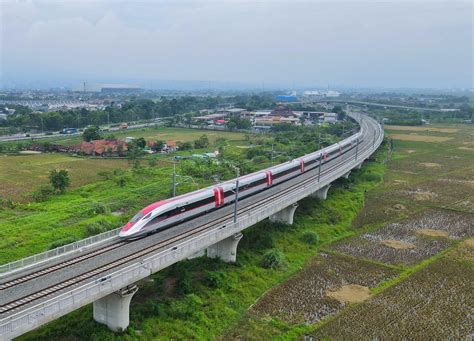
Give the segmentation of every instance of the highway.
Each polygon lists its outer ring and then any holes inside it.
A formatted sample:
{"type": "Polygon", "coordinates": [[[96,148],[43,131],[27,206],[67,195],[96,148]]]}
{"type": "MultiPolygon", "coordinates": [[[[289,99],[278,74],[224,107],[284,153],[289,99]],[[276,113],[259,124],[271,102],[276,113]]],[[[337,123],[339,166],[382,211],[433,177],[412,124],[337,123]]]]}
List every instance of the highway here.
{"type": "Polygon", "coordinates": [[[370,102],[358,101],[338,99],[322,99],[315,102],[339,103],[352,104],[381,107],[388,108],[394,108],[410,110],[428,111],[435,112],[447,112],[451,111],[455,112],[460,110],[458,109],[442,109],[422,107],[416,107],[399,105],[389,104],[370,102]]]}
{"type": "MultiPolygon", "coordinates": [[[[125,241],[115,238],[104,244],[70,253],[43,263],[12,273],[0,276],[0,334],[17,335],[51,319],[47,319],[43,322],[32,323],[31,327],[25,327],[20,331],[13,332],[9,319],[18,318],[26,311],[35,309],[43,303],[70,292],[87,284],[91,285],[105,283],[115,274],[132,265],[143,264],[152,256],[166,252],[172,252],[185,242],[219,229],[223,231],[232,227],[234,206],[230,205],[144,238],[132,241],[125,241]]],[[[357,151],[353,149],[336,159],[323,164],[320,175],[317,169],[309,171],[284,183],[269,188],[248,198],[240,199],[238,206],[238,220],[244,220],[255,212],[271,206],[275,202],[287,202],[291,204],[301,191],[317,184],[332,181],[336,172],[349,165],[354,168],[365,159],[357,160],[356,153],[360,155],[370,155],[376,148],[383,134],[381,127],[372,119],[365,117],[361,123],[361,127],[365,134],[364,139],[357,151]]],[[[130,280],[130,285],[135,281],[130,280]]]]}

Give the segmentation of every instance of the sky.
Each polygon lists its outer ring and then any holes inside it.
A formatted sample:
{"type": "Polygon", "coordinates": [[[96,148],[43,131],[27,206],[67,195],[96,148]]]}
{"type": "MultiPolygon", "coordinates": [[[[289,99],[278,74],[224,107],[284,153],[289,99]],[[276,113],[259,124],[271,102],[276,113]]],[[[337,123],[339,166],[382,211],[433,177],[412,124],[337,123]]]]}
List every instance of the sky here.
{"type": "Polygon", "coordinates": [[[66,0],[59,1],[33,0],[0,0],[0,87],[37,85],[66,86],[80,82],[126,82],[152,87],[160,80],[226,82],[262,86],[327,86],[437,88],[473,88],[473,1],[423,1],[419,0],[377,1],[176,1],[66,0]]]}

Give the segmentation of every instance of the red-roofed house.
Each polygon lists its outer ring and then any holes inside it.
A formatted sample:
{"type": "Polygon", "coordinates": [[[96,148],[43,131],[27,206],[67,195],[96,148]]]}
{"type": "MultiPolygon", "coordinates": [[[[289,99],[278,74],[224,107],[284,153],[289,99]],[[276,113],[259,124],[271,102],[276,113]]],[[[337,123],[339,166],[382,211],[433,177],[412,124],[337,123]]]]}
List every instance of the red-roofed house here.
{"type": "Polygon", "coordinates": [[[88,155],[104,155],[119,154],[122,152],[127,150],[127,145],[124,141],[112,139],[108,140],[94,140],[90,142],[83,141],[79,146],[79,152],[88,155]]]}

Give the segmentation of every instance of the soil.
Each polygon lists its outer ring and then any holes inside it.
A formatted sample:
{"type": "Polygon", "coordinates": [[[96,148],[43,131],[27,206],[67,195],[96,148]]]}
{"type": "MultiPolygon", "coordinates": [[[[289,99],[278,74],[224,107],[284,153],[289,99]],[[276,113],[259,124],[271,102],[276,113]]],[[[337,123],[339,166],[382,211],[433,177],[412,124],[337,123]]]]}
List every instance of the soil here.
{"type": "Polygon", "coordinates": [[[457,148],[461,150],[474,151],[474,148],[464,147],[459,147],[457,148]]]}
{"type": "Polygon", "coordinates": [[[415,244],[411,243],[409,243],[397,240],[382,240],[381,243],[386,246],[395,249],[411,249],[416,248],[415,244]]]}
{"type": "Polygon", "coordinates": [[[437,163],[425,162],[427,163],[421,163],[419,164],[428,168],[441,167],[441,165],[437,163]]]}
{"type": "Polygon", "coordinates": [[[371,293],[368,287],[355,284],[351,284],[349,285],[345,285],[335,290],[326,290],[326,296],[334,299],[342,303],[357,303],[362,302],[371,297],[371,293]]]}
{"type": "Polygon", "coordinates": [[[474,238],[470,238],[466,240],[463,243],[463,245],[468,246],[466,247],[474,248],[474,238]]]}
{"type": "Polygon", "coordinates": [[[441,230],[431,229],[425,228],[420,229],[416,230],[416,233],[427,236],[434,237],[448,237],[449,235],[447,231],[441,230]]]}
{"type": "Polygon", "coordinates": [[[396,210],[405,210],[406,208],[407,207],[401,204],[396,204],[392,207],[396,210]]]}
{"type": "Polygon", "coordinates": [[[407,153],[412,154],[410,153],[414,153],[417,151],[415,150],[409,149],[411,150],[407,150],[407,153]]]}
{"type": "Polygon", "coordinates": [[[432,192],[427,192],[429,191],[424,192],[420,191],[421,192],[416,192],[414,195],[414,199],[417,201],[426,201],[434,199],[436,196],[436,194],[432,192]]]}

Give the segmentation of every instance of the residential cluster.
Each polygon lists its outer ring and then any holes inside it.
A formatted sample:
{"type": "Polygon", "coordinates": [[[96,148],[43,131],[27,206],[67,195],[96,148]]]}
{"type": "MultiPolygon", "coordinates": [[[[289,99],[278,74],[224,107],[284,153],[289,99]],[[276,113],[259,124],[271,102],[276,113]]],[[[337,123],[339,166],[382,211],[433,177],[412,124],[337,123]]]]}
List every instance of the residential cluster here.
{"type": "Polygon", "coordinates": [[[237,118],[249,120],[253,130],[260,131],[270,130],[275,125],[284,123],[294,125],[332,124],[336,123],[338,118],[338,114],[333,112],[311,111],[296,111],[281,103],[272,110],[264,110],[250,111],[240,108],[208,109],[200,110],[200,115],[192,118],[194,124],[201,126],[206,126],[210,128],[225,127],[228,121],[232,118],[237,118]]]}

